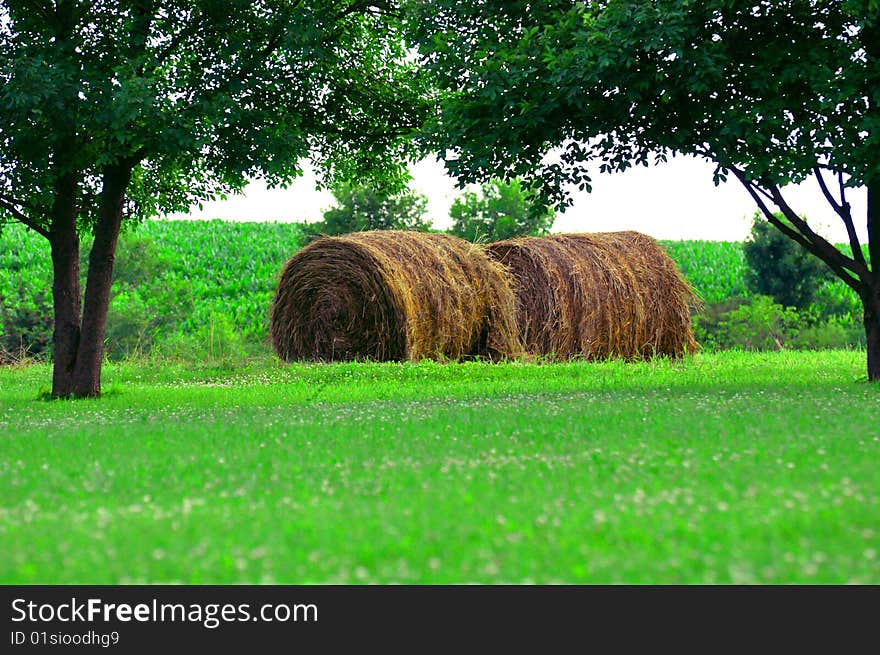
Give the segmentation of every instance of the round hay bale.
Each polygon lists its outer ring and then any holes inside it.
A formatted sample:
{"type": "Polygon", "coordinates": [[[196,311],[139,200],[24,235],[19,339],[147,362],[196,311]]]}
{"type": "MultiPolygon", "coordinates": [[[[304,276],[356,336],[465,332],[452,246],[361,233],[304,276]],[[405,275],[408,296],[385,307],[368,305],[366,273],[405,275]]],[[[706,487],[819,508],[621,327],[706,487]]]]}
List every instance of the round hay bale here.
{"type": "Polygon", "coordinates": [[[508,268],[514,279],[520,339],[528,353],[563,359],[581,357],[596,359],[614,357],[642,359],[657,355],[679,356],[696,350],[698,346],[693,336],[690,309],[697,303],[690,287],[681,277],[675,264],[655,240],[641,233],[627,232],[572,234],[518,238],[490,244],[487,248],[490,255],[508,268]]]}
{"type": "Polygon", "coordinates": [[[283,268],[271,312],[271,336],[276,353],[284,360],[359,360],[390,361],[432,359],[455,359],[483,356],[495,359],[522,355],[515,322],[515,301],[506,272],[479,247],[452,236],[408,231],[374,231],[317,239],[291,258],[283,268]]]}

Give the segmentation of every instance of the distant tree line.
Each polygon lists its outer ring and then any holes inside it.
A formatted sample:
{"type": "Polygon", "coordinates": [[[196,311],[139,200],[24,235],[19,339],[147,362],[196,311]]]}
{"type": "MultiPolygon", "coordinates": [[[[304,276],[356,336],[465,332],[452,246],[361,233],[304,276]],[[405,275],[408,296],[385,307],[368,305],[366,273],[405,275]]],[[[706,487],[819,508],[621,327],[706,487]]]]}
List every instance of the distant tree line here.
{"type": "MultiPolygon", "coordinates": [[[[447,232],[473,242],[487,242],[528,235],[537,236],[549,233],[555,218],[555,212],[541,204],[519,179],[508,181],[495,179],[481,185],[477,190],[467,190],[454,201],[450,209],[451,226],[447,232]]],[[[303,230],[309,240],[322,236],[332,236],[367,230],[433,230],[432,224],[427,217],[427,199],[423,194],[407,189],[396,191],[363,185],[359,186],[346,183],[333,188],[336,204],[325,212],[321,221],[303,224],[303,230]]]]}

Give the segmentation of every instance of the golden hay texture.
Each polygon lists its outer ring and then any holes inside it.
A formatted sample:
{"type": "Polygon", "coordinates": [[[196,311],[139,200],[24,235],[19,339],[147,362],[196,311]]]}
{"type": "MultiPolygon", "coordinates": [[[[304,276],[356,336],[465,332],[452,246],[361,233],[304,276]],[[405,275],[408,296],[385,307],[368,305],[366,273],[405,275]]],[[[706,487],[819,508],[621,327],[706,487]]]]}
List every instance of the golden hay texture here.
{"type": "Polygon", "coordinates": [[[340,360],[369,359],[377,361],[458,358],[485,356],[495,359],[522,355],[515,322],[515,301],[506,272],[479,247],[452,236],[406,231],[375,231],[318,239],[291,258],[283,269],[271,311],[271,336],[276,353],[284,360],[340,360]]]}
{"type": "Polygon", "coordinates": [[[654,239],[638,232],[614,232],[610,233],[572,234],[517,238],[490,244],[487,248],[490,255],[507,267],[514,279],[520,337],[527,353],[563,359],[581,357],[596,359],[611,357],[638,359],[659,355],[679,356],[697,349],[692,330],[690,309],[696,302],[690,287],[680,276],[675,264],[654,239]]]}

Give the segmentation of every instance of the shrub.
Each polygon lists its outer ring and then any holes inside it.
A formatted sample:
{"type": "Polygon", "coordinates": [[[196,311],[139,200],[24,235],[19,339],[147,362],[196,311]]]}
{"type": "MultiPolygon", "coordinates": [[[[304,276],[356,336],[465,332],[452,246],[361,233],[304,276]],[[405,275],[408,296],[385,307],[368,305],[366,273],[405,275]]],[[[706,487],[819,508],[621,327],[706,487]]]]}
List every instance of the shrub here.
{"type": "Polygon", "coordinates": [[[866,343],[864,327],[850,317],[831,317],[819,323],[801,329],[791,343],[793,348],[804,350],[815,350],[865,347],[866,343]]]}
{"type": "Polygon", "coordinates": [[[747,350],[780,350],[797,335],[800,318],[795,308],[778,305],[770,296],[753,296],[750,301],[727,313],[719,322],[719,341],[723,348],[740,347],[747,350]]]}
{"type": "Polygon", "coordinates": [[[703,348],[711,350],[738,348],[749,350],[812,349],[852,348],[864,346],[864,331],[859,323],[851,316],[823,318],[813,308],[801,311],[775,303],[770,296],[754,296],[749,298],[736,298],[726,302],[706,306],[703,311],[694,318],[694,330],[696,338],[703,348]]]}
{"type": "Polygon", "coordinates": [[[143,354],[149,351],[153,340],[154,315],[141,295],[134,289],[117,292],[108,309],[108,319],[105,338],[105,351],[108,359],[117,360],[131,354],[143,354]]]}
{"type": "Polygon", "coordinates": [[[724,301],[706,304],[699,313],[693,317],[695,339],[703,349],[712,350],[727,348],[726,341],[720,336],[720,322],[726,318],[728,313],[747,303],[748,299],[742,296],[734,296],[724,301]],[[719,339],[726,343],[719,343],[719,339]]]}
{"type": "Polygon", "coordinates": [[[169,275],[171,263],[169,259],[161,256],[153,240],[145,237],[130,237],[120,241],[108,315],[105,349],[108,358],[116,360],[131,355],[148,353],[161,333],[175,328],[192,313],[194,303],[191,287],[187,282],[169,275]]]}
{"type": "Polygon", "coordinates": [[[156,344],[151,351],[152,355],[173,360],[197,363],[218,363],[246,357],[257,351],[266,352],[265,346],[260,344],[248,344],[236,328],[232,318],[222,313],[213,313],[208,323],[199,327],[192,333],[175,332],[168,335],[156,344]]]}
{"type": "MultiPolygon", "coordinates": [[[[861,319],[863,312],[863,307],[860,299],[854,291],[839,279],[835,279],[833,283],[820,285],[815,291],[814,301],[811,307],[818,316],[829,318],[839,318],[845,321],[851,321],[861,319]]],[[[864,333],[864,327],[859,328],[864,333]]]]}
{"type": "Polygon", "coordinates": [[[538,205],[534,197],[519,180],[515,179],[509,182],[494,180],[482,186],[479,193],[468,191],[455,201],[449,211],[453,222],[450,233],[470,241],[497,241],[524,235],[540,236],[548,234],[556,216],[552,211],[538,205]]]}
{"type": "Polygon", "coordinates": [[[14,361],[26,356],[39,359],[48,357],[51,353],[54,324],[52,306],[51,290],[47,291],[42,289],[33,290],[26,288],[24,284],[20,284],[0,297],[0,356],[3,361],[14,361]]]}

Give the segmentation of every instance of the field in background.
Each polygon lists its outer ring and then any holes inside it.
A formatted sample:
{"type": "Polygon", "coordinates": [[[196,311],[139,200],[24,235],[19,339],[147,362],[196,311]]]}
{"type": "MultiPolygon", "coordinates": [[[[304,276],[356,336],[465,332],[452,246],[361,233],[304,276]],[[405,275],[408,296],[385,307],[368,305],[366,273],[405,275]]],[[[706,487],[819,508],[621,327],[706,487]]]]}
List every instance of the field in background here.
{"type": "MultiPolygon", "coordinates": [[[[108,351],[110,358],[155,351],[172,357],[241,356],[268,352],[266,343],[268,310],[283,263],[302,246],[302,231],[297,224],[182,221],[150,221],[123,235],[117,260],[117,267],[108,325],[108,351]]],[[[47,241],[17,225],[8,225],[0,233],[0,301],[9,325],[26,325],[21,331],[37,344],[51,337],[51,265],[47,241]]],[[[741,243],[694,241],[662,242],[700,297],[708,305],[747,295],[741,243]]],[[[835,282],[820,292],[827,306],[850,308],[858,314],[858,303],[853,293],[841,282],[835,282]]],[[[13,338],[6,348],[12,352],[17,341],[13,338]]]]}
{"type": "MultiPolygon", "coordinates": [[[[184,304],[187,310],[173,326],[164,326],[184,334],[194,334],[205,328],[230,325],[246,340],[257,342],[264,340],[268,308],[281,265],[300,248],[301,232],[296,224],[262,223],[240,223],[216,221],[149,221],[122,234],[115,287],[114,309],[129,317],[156,310],[158,301],[169,305],[157,309],[172,310],[174,304],[184,304]],[[131,246],[143,240],[151,242],[155,248],[149,248],[149,266],[142,268],[143,249],[131,246]],[[136,269],[130,277],[141,278],[119,282],[120,275],[125,276],[127,266],[136,269]],[[169,298],[161,292],[172,290],[169,298]]],[[[27,299],[50,307],[52,272],[48,241],[16,224],[4,226],[0,235],[0,298],[27,299]]],[[[86,270],[89,242],[83,244],[83,276],[86,270]]]]}
{"type": "Polygon", "coordinates": [[[48,366],[0,369],[0,581],[7,583],[186,582],[190,583],[531,582],[745,583],[784,582],[880,583],[880,514],[877,419],[880,389],[862,382],[863,353],[702,354],[680,362],[572,364],[545,366],[514,364],[351,364],[284,366],[267,361],[235,369],[193,369],[132,363],[107,366],[105,399],[72,403],[36,401],[36,390],[50,378],[48,366]]]}

